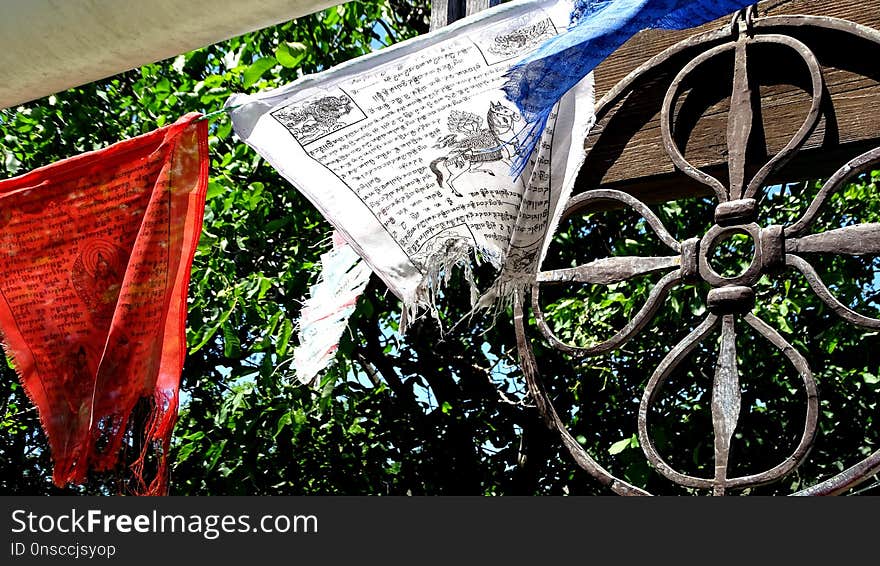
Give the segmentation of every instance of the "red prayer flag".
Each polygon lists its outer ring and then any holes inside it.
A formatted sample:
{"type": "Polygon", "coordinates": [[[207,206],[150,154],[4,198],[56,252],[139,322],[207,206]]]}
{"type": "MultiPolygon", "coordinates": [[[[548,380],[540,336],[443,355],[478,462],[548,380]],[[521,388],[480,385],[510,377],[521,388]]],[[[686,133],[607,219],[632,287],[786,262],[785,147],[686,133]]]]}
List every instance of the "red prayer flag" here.
{"type": "Polygon", "coordinates": [[[178,388],[186,349],[185,338],[186,300],[190,268],[201,230],[208,175],[207,122],[190,113],[171,125],[98,151],[61,161],[0,183],[0,324],[7,354],[13,361],[27,394],[38,409],[54,460],[53,482],[58,486],[85,481],[88,470],[107,471],[117,466],[125,437],[136,420],[131,415],[140,401],[149,400],[151,411],[144,430],[132,438],[143,441],[133,467],[137,493],[160,494],[167,490],[167,455],[178,408],[178,388]],[[151,449],[156,451],[156,476],[148,484],[143,477],[151,449]]]}

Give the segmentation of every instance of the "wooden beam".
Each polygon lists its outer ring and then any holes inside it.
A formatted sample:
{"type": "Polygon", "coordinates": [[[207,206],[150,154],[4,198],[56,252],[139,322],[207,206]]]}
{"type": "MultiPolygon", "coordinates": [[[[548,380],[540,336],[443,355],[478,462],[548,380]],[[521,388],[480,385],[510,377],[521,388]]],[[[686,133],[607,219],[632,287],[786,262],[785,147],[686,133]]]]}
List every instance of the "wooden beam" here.
{"type": "Polygon", "coordinates": [[[432,6],[430,30],[434,30],[445,26],[464,17],[468,16],[495,5],[499,4],[501,0],[433,0],[432,6]]]}
{"type": "MultiPolygon", "coordinates": [[[[812,48],[823,68],[829,103],[823,109],[823,117],[801,152],[774,181],[793,181],[827,176],[850,158],[880,143],[880,66],[880,46],[839,33],[792,30],[792,34],[812,48]]],[[[596,125],[584,143],[589,155],[578,181],[577,191],[603,186],[631,192],[648,201],[658,201],[706,191],[705,187],[677,173],[663,148],[659,124],[659,113],[666,90],[673,77],[690,58],[693,53],[669,65],[669,70],[653,74],[596,125]]],[[[802,86],[793,86],[808,76],[804,64],[783,51],[768,49],[760,61],[762,113],[767,153],[772,156],[789,141],[808,111],[810,98],[802,86]]],[[[700,87],[710,92],[687,142],[686,155],[691,163],[722,179],[727,171],[726,126],[729,96],[732,77],[732,57],[728,67],[718,66],[700,87]]],[[[595,73],[597,99],[603,96],[634,69],[678,42],[700,32],[713,30],[729,23],[728,17],[695,29],[676,31],[649,30],[639,33],[599,66],[595,73]]],[[[835,2],[816,2],[812,0],[775,0],[759,4],[760,15],[818,15],[840,18],[880,30],[880,0],[839,0],[835,2]]]]}

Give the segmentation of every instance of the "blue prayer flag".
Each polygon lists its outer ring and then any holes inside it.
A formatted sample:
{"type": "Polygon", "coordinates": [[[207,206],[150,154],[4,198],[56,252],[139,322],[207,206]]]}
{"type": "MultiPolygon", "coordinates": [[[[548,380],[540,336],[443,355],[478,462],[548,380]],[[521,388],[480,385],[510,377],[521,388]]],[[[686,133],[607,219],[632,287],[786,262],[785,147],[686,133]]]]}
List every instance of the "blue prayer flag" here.
{"type": "Polygon", "coordinates": [[[517,105],[527,124],[520,135],[520,152],[514,163],[514,177],[521,173],[544,128],[552,108],[565,93],[594,69],[598,64],[639,31],[650,28],[683,29],[700,25],[753,4],[756,0],[575,0],[571,16],[571,23],[567,31],[546,41],[534,52],[515,65],[507,74],[508,79],[503,88],[508,98],[517,105]]]}

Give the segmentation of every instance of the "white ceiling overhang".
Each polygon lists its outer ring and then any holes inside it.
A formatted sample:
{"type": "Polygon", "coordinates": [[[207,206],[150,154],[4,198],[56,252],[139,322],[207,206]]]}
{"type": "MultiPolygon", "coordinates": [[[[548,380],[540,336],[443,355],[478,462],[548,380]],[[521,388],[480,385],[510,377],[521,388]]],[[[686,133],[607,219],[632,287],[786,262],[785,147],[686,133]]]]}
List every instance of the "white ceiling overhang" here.
{"type": "Polygon", "coordinates": [[[337,0],[0,0],[0,108],[10,107],[233,37],[311,13],[342,2],[337,0]]]}

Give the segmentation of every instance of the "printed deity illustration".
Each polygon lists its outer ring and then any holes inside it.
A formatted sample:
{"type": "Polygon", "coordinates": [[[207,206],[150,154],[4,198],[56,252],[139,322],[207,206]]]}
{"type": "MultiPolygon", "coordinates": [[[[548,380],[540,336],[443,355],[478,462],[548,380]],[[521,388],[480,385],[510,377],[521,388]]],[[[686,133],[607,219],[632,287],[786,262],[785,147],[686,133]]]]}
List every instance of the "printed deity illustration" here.
{"type": "Polygon", "coordinates": [[[288,107],[272,113],[296,138],[302,144],[307,144],[327,134],[338,130],[349,124],[344,119],[354,108],[353,100],[343,94],[339,96],[326,96],[297,107],[288,107]]]}
{"type": "Polygon", "coordinates": [[[94,322],[98,324],[107,324],[112,317],[121,287],[126,265],[126,259],[123,251],[108,241],[97,239],[84,243],[71,271],[71,281],[77,294],[88,308],[94,322]]]}
{"type": "Polygon", "coordinates": [[[511,156],[516,154],[518,148],[513,124],[521,119],[515,111],[498,102],[491,101],[486,118],[487,128],[482,128],[482,119],[476,114],[466,111],[452,110],[448,118],[448,129],[452,132],[440,138],[434,147],[449,150],[447,154],[431,161],[429,166],[441,188],[449,188],[456,196],[461,197],[461,192],[455,187],[454,182],[465,173],[483,173],[494,176],[495,172],[485,167],[488,163],[499,162],[511,167],[511,156]]]}

